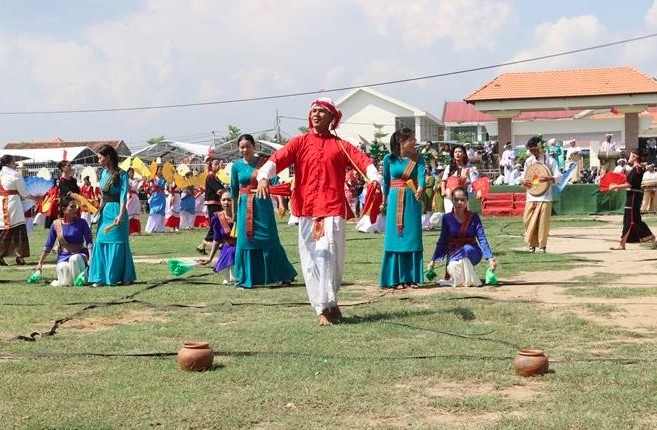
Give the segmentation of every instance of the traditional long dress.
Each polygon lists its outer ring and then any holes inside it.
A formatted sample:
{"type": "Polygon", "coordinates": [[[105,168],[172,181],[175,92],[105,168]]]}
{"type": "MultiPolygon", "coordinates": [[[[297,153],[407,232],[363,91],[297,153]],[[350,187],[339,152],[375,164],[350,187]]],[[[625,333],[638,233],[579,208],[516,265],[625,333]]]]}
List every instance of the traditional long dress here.
{"type": "Polygon", "coordinates": [[[58,248],[56,265],[57,279],[51,284],[55,286],[71,286],[79,275],[86,269],[89,258],[89,253],[88,248],[92,246],[92,234],[89,225],[86,221],[81,218],[77,218],[70,222],[66,222],[62,219],[55,220],[51,226],[44,247],[44,251],[49,252],[53,249],[54,245],[58,242],[58,248]]]}
{"type": "Polygon", "coordinates": [[[184,188],[181,192],[180,207],[180,230],[185,230],[190,229],[194,227],[195,213],[195,198],[194,194],[193,187],[188,188],[184,188]]]}
{"type": "Polygon", "coordinates": [[[213,270],[218,274],[229,269],[229,274],[223,279],[227,281],[232,281],[233,275],[232,270],[235,260],[236,246],[236,239],[230,235],[234,224],[233,220],[229,219],[225,212],[221,211],[214,214],[211,220],[211,227],[213,231],[213,241],[222,244],[221,251],[213,270]]]}
{"type": "Polygon", "coordinates": [[[481,220],[478,214],[466,210],[463,224],[457,220],[453,212],[443,215],[441,223],[441,232],[431,261],[446,259],[447,272],[454,280],[454,286],[479,286],[481,282],[474,272],[474,267],[481,261],[482,257],[492,258],[493,254],[488,243],[481,220]]]}
{"type": "Polygon", "coordinates": [[[16,170],[4,165],[0,171],[0,257],[10,256],[25,257],[30,257],[29,241],[25,221],[25,216],[23,208],[22,199],[29,195],[26,185],[21,175],[16,170]]]}
{"type": "Polygon", "coordinates": [[[415,189],[425,187],[425,164],[423,158],[420,154],[417,161],[406,158],[398,158],[389,154],[384,157],[383,164],[383,193],[387,202],[386,223],[384,247],[380,279],[380,287],[394,287],[400,284],[418,284],[424,282],[423,263],[423,250],[421,217],[422,213],[422,205],[415,197],[415,189]],[[408,181],[412,181],[413,187],[408,186],[408,181]]]}
{"type": "Polygon", "coordinates": [[[175,231],[179,229],[180,225],[180,205],[181,195],[178,189],[174,188],[169,188],[168,194],[165,213],[166,215],[165,226],[175,231]]]}
{"type": "MultiPolygon", "coordinates": [[[[449,164],[445,170],[442,177],[442,181],[446,181],[451,176],[459,177],[460,185],[468,190],[470,187],[471,182],[477,179],[477,173],[470,165],[459,167],[455,164],[449,164]]],[[[453,203],[450,195],[443,198],[444,211],[447,213],[451,212],[453,208],[453,203]]],[[[509,177],[505,172],[505,178],[509,177]]]]}
{"type": "Polygon", "coordinates": [[[106,169],[101,169],[99,182],[101,189],[102,200],[100,214],[97,225],[96,238],[92,253],[88,282],[103,285],[111,285],[133,283],[136,279],[136,275],[134,263],[129,243],[129,222],[127,212],[124,211],[123,218],[118,226],[113,225],[115,219],[119,214],[121,205],[126,205],[128,190],[128,178],[127,173],[121,171],[111,175],[106,169]]]}
{"type": "Polygon", "coordinates": [[[626,190],[626,201],[623,221],[622,240],[627,243],[634,243],[652,241],[654,236],[647,224],[642,221],[641,212],[641,207],[643,196],[643,192],[641,185],[644,172],[643,168],[635,165],[629,172],[627,176],[627,180],[631,187],[630,189],[626,190]]]}
{"type": "MultiPolygon", "coordinates": [[[[231,197],[238,200],[236,211],[237,227],[237,237],[235,261],[235,273],[236,285],[245,288],[251,288],[256,285],[262,285],[293,280],[298,274],[289,261],[279,239],[272,200],[256,198],[252,190],[256,189],[256,179],[257,168],[261,159],[257,156],[250,164],[241,159],[237,160],[231,167],[231,197]]],[[[277,177],[270,182],[276,185],[277,177]]]]}
{"type": "Polygon", "coordinates": [[[129,234],[141,234],[141,224],[140,220],[141,216],[141,203],[139,199],[139,188],[141,184],[141,180],[133,178],[134,179],[129,179],[129,193],[127,201],[127,209],[129,220],[129,234]]]}
{"type": "Polygon", "coordinates": [[[148,201],[149,205],[149,214],[146,225],[145,230],[146,233],[159,232],[165,232],[164,224],[166,209],[166,198],[164,190],[165,190],[166,182],[164,178],[157,176],[152,179],[150,188],[151,194],[148,201]]]}

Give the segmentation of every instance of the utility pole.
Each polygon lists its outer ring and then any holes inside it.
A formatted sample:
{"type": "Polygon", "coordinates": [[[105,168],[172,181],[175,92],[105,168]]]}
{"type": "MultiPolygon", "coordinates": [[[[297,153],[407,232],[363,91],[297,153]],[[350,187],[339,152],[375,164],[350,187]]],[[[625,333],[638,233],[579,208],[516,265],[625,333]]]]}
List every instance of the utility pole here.
{"type": "Polygon", "coordinates": [[[276,132],[276,143],[281,144],[281,140],[280,123],[280,119],[279,114],[277,109],[276,112],[276,128],[275,126],[276,132]]]}

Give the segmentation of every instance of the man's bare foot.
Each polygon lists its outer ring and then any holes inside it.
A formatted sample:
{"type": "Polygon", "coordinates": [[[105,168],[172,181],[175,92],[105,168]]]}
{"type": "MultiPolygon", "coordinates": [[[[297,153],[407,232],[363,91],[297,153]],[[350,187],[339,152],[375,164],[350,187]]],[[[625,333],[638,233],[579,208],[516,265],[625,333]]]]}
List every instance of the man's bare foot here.
{"type": "Polygon", "coordinates": [[[610,247],[610,250],[624,250],[626,249],[625,246],[620,246],[616,247],[610,247]]]}
{"type": "Polygon", "coordinates": [[[319,320],[320,326],[326,326],[331,325],[331,323],[326,314],[328,314],[327,310],[326,309],[323,313],[318,316],[319,320]]]}

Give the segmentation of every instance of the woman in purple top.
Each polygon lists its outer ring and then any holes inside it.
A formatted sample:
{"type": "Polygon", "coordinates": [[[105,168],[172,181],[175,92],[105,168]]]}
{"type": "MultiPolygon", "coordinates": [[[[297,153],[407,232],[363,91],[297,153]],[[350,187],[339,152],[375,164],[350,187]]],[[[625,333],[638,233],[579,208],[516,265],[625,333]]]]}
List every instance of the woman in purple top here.
{"type": "Polygon", "coordinates": [[[485,257],[488,261],[489,267],[494,271],[497,265],[487,240],[479,214],[470,212],[468,208],[467,191],[460,186],[452,192],[453,210],[442,217],[442,224],[440,236],[436,246],[434,254],[429,265],[432,269],[436,260],[446,259],[447,272],[446,279],[452,282],[454,286],[481,286],[481,281],[473,268],[485,257]]]}
{"type": "Polygon", "coordinates": [[[234,223],[233,215],[232,202],[230,191],[226,190],[221,195],[220,200],[223,210],[215,212],[212,216],[210,221],[213,234],[213,239],[211,253],[207,258],[196,259],[200,264],[205,265],[212,261],[218,249],[221,248],[221,252],[213,270],[217,273],[224,271],[223,284],[227,284],[234,281],[232,269],[235,259],[235,252],[236,238],[231,236],[234,223]]]}
{"type": "Polygon", "coordinates": [[[89,249],[92,245],[92,236],[90,228],[86,221],[80,217],[77,203],[72,197],[66,196],[61,198],[60,202],[61,217],[52,223],[42,252],[36,267],[37,271],[41,272],[45,260],[55,246],[57,250],[56,270],[57,279],[51,282],[51,286],[72,286],[76,278],[87,269],[89,258],[89,249]]]}

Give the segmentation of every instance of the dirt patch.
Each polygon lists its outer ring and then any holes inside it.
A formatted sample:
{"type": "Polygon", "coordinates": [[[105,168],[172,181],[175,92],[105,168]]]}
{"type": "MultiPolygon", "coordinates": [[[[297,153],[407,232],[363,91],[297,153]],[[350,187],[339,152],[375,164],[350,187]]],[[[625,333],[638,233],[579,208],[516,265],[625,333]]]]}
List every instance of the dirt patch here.
{"type": "Polygon", "coordinates": [[[168,322],[169,319],[160,314],[156,314],[156,310],[146,309],[132,311],[120,316],[104,317],[88,317],[75,319],[67,322],[67,329],[84,331],[85,332],[90,332],[106,330],[118,325],[130,324],[146,322],[168,322]]]}

